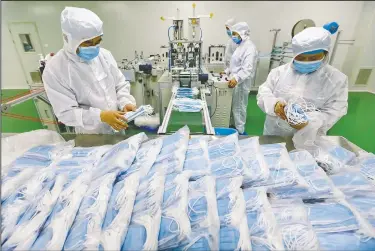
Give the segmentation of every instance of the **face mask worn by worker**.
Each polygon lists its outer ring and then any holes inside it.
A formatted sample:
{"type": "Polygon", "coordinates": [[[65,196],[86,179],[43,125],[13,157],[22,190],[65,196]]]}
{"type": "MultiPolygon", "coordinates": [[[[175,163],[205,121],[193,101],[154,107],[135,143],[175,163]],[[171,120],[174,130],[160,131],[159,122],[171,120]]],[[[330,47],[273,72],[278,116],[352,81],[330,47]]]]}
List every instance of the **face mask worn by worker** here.
{"type": "Polygon", "coordinates": [[[232,37],[232,32],[230,30],[226,30],[228,36],[231,37],[232,37]]]}
{"type": "Polygon", "coordinates": [[[234,43],[239,44],[243,41],[242,40],[240,37],[236,36],[232,36],[232,39],[234,43]]]}
{"type": "Polygon", "coordinates": [[[295,69],[299,72],[303,74],[308,74],[313,72],[317,70],[322,64],[324,58],[320,60],[306,62],[300,61],[294,59],[293,64],[295,69]]]}
{"type": "Polygon", "coordinates": [[[83,47],[79,47],[79,52],[76,54],[85,61],[87,62],[92,60],[99,55],[100,47],[100,45],[95,45],[97,46],[83,47]]]}

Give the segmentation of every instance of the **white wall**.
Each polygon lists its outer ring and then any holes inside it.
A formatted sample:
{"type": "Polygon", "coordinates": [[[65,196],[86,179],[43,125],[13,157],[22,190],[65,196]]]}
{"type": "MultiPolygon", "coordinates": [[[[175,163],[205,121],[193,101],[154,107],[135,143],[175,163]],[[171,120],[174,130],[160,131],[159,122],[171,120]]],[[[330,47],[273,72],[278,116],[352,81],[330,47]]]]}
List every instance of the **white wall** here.
{"type": "MultiPolygon", "coordinates": [[[[2,88],[26,88],[26,82],[23,78],[22,70],[11,41],[7,26],[7,22],[18,21],[34,21],[37,25],[42,43],[49,46],[43,49],[45,53],[59,50],[62,45],[60,22],[60,14],[65,6],[74,6],[88,8],[97,13],[104,23],[104,39],[103,46],[110,50],[118,61],[124,58],[133,58],[135,50],[139,51],[143,50],[145,55],[158,53],[161,45],[167,44],[167,29],[171,24],[171,20],[161,21],[159,16],[176,16],[176,8],[180,8],[180,16],[186,20],[188,16],[192,15],[192,2],[147,2],[139,1],[129,2],[102,1],[82,2],[78,1],[64,2],[28,2],[2,2],[2,88]]],[[[301,19],[309,18],[314,20],[318,26],[330,21],[337,21],[343,31],[341,39],[353,39],[356,25],[362,10],[363,1],[342,2],[332,1],[316,2],[308,1],[294,2],[290,1],[282,2],[202,2],[197,1],[196,14],[205,14],[214,13],[213,19],[201,19],[201,25],[203,32],[204,47],[205,51],[210,44],[225,44],[227,39],[223,24],[228,18],[235,16],[240,21],[245,21],[249,24],[251,31],[251,37],[260,52],[265,53],[270,52],[272,44],[273,34],[269,30],[275,28],[281,29],[277,42],[278,45],[291,39],[290,35],[293,25],[301,19]]],[[[340,69],[346,57],[348,46],[342,45],[338,50],[333,65],[340,69]]],[[[261,65],[260,82],[266,78],[268,63],[261,65]]],[[[185,25],[185,33],[187,36],[187,25],[185,25]]]]}

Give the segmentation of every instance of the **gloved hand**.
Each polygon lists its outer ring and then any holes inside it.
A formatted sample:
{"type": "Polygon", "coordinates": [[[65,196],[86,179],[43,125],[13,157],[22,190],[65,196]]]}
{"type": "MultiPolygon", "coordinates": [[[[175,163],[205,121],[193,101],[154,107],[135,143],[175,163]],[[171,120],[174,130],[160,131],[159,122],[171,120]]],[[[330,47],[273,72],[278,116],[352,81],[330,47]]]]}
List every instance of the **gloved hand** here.
{"type": "Polygon", "coordinates": [[[102,111],[100,114],[101,121],[108,124],[109,125],[114,129],[118,131],[122,130],[123,129],[127,129],[128,127],[128,126],[124,117],[125,112],[116,111],[112,111],[110,110],[108,111],[102,111]]]}
{"type": "Polygon", "coordinates": [[[237,84],[236,78],[235,80],[234,78],[232,79],[228,82],[228,85],[230,88],[234,88],[237,84]]]}
{"type": "Polygon", "coordinates": [[[136,111],[137,107],[135,105],[131,104],[128,104],[124,106],[123,111],[124,112],[126,113],[130,111],[136,111]]]}
{"type": "Polygon", "coordinates": [[[275,114],[282,119],[285,120],[287,119],[285,113],[284,109],[286,105],[286,103],[278,101],[275,106],[274,109],[275,114]]]}
{"type": "Polygon", "coordinates": [[[296,125],[290,124],[289,125],[295,129],[299,130],[303,128],[308,125],[308,122],[300,124],[296,125]]]}

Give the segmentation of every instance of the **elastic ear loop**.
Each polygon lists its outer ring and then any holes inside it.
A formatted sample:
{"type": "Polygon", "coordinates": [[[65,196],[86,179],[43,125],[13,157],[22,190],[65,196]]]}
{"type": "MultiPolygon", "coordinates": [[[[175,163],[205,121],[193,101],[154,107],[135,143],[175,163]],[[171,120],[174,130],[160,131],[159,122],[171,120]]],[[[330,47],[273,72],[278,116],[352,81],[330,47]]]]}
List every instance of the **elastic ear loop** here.
{"type": "Polygon", "coordinates": [[[241,174],[242,170],[241,165],[241,160],[234,156],[235,157],[229,157],[226,159],[222,160],[221,166],[213,171],[215,172],[228,169],[233,170],[226,174],[227,175],[231,176],[234,174],[241,174]],[[230,162],[230,160],[234,160],[234,164],[233,166],[233,162],[230,162]]]}

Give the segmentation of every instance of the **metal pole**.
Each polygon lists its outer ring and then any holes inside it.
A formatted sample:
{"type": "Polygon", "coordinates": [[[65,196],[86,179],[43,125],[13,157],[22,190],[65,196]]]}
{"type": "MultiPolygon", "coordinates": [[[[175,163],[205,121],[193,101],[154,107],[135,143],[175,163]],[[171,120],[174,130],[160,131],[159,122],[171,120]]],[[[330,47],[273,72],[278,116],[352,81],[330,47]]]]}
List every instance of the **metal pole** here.
{"type": "Polygon", "coordinates": [[[276,43],[278,32],[282,29],[273,29],[271,30],[270,31],[270,32],[274,32],[274,35],[272,47],[270,59],[269,68],[268,72],[272,71],[271,70],[272,64],[272,53],[274,49],[276,43]]]}
{"type": "Polygon", "coordinates": [[[337,34],[336,38],[332,51],[332,53],[329,60],[329,63],[331,66],[334,59],[336,53],[337,47],[338,41],[339,43],[339,38],[341,34],[342,30],[339,30],[337,34]]]}

